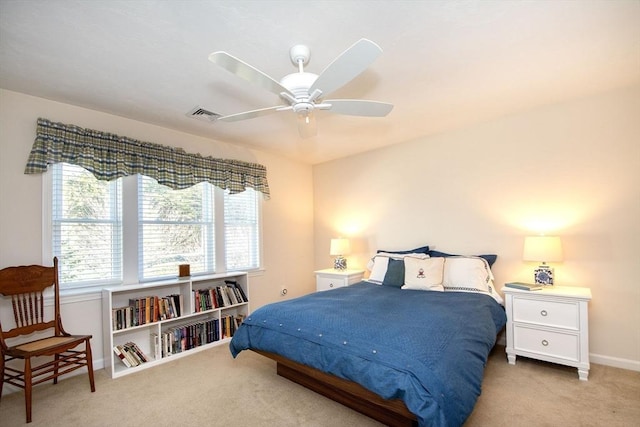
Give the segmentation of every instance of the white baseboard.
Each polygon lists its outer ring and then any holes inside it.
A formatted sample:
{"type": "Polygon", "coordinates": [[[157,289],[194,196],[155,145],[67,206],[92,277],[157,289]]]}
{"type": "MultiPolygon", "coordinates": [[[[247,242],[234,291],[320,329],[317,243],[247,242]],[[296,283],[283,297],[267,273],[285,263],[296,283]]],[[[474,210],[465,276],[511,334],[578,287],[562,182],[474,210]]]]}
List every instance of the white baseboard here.
{"type": "Polygon", "coordinates": [[[625,359],[609,356],[591,353],[590,354],[590,362],[593,363],[598,364],[624,369],[635,371],[640,371],[640,361],[625,359]]]}
{"type": "MultiPolygon", "coordinates": [[[[633,360],[620,358],[598,354],[590,353],[590,363],[593,363],[612,367],[630,370],[635,371],[640,371],[640,361],[633,360]]],[[[506,340],[504,334],[499,334],[496,344],[502,346],[506,346],[506,340]]]]}

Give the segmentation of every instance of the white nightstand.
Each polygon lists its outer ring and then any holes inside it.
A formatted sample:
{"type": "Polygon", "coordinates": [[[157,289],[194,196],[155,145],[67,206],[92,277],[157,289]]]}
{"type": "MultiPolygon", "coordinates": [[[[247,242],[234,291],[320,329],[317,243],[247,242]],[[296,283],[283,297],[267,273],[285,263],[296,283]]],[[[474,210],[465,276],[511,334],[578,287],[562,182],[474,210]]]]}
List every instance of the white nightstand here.
{"type": "Polygon", "coordinates": [[[507,287],[502,287],[505,297],[505,305],[507,317],[507,342],[506,351],[509,364],[515,364],[517,355],[528,357],[565,365],[577,367],[580,380],[587,380],[590,366],[589,359],[588,330],[588,303],[591,299],[590,288],[553,286],[549,286],[537,291],[525,291],[507,287]]]}
{"type": "Polygon", "coordinates": [[[332,269],[327,269],[315,271],[317,291],[324,291],[340,287],[344,287],[361,281],[364,274],[364,270],[355,270],[353,269],[341,270],[332,269]]]}

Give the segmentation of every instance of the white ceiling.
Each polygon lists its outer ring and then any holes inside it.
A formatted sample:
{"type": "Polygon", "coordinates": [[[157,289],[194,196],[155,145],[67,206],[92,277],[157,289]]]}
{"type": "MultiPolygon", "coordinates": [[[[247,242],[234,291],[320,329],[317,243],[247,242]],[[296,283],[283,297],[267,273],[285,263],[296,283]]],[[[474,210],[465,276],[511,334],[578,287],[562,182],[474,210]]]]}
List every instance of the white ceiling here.
{"type": "Polygon", "coordinates": [[[113,114],[219,140],[278,153],[313,164],[460,127],[523,110],[640,82],[640,0],[518,1],[265,1],[144,1],[0,0],[0,87],[113,114]],[[282,113],[235,123],[208,123],[185,116],[195,105],[224,115],[281,104],[276,95],[252,86],[208,61],[209,52],[224,50],[277,79],[296,70],[289,60],[289,47],[303,43],[311,48],[311,60],[305,70],[317,74],[349,46],[362,37],[375,41],[385,51],[365,72],[330,96],[334,98],[360,98],[394,103],[395,109],[385,118],[350,117],[321,112],[318,120],[319,136],[309,139],[299,138],[293,113],[282,113]]]}

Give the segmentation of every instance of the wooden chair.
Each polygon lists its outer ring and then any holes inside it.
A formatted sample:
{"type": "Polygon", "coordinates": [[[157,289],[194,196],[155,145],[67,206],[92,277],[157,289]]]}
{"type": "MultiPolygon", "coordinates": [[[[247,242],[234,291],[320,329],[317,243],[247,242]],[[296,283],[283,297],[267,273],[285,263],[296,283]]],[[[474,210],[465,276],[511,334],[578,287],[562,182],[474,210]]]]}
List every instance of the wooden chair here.
{"type": "Polygon", "coordinates": [[[14,328],[5,330],[0,323],[0,373],[3,379],[0,383],[0,400],[2,393],[2,387],[5,382],[24,389],[27,423],[32,422],[32,387],[51,379],[55,385],[60,376],[86,366],[88,370],[91,392],[95,391],[94,376],[90,343],[91,335],[70,335],[63,328],[60,313],[60,304],[58,274],[58,260],[54,258],[52,268],[38,265],[10,267],[0,270],[0,295],[4,296],[4,301],[0,301],[0,309],[5,310],[10,300],[13,310],[14,328]],[[44,292],[49,288],[53,288],[54,305],[53,314],[45,317],[44,299],[50,296],[44,292]],[[31,361],[42,356],[53,356],[53,361],[48,358],[31,361]],[[23,368],[18,362],[6,363],[18,359],[23,360],[23,368]],[[74,349],[84,344],[84,349],[74,349]],[[8,340],[16,343],[10,346],[8,340]]]}

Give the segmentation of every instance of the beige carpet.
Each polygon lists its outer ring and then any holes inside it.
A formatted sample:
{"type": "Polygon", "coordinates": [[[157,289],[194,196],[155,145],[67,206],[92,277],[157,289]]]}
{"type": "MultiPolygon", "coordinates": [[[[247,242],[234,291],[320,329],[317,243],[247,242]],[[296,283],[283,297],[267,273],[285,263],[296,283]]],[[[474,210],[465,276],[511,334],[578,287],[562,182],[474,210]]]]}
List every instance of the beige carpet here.
{"type": "MultiPolygon", "coordinates": [[[[219,347],[114,380],[109,379],[104,369],[96,372],[96,393],[90,393],[87,375],[74,376],[60,381],[58,385],[44,384],[34,390],[33,426],[163,426],[192,425],[221,426],[315,426],[319,427],[360,426],[381,426],[377,422],[276,375],[274,362],[252,352],[244,352],[235,360],[231,358],[227,346],[219,347]]],[[[465,426],[640,426],[640,373],[593,364],[588,382],[579,381],[575,369],[519,358],[516,366],[507,365],[503,347],[495,347],[488,364],[481,397],[465,426]]],[[[23,393],[4,395],[0,404],[0,426],[25,425],[23,393]]]]}

